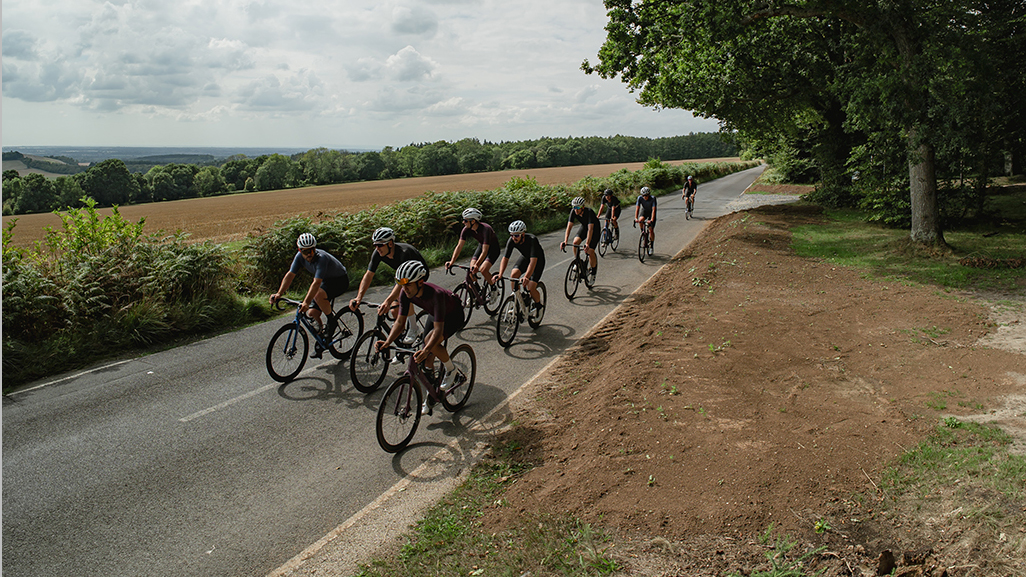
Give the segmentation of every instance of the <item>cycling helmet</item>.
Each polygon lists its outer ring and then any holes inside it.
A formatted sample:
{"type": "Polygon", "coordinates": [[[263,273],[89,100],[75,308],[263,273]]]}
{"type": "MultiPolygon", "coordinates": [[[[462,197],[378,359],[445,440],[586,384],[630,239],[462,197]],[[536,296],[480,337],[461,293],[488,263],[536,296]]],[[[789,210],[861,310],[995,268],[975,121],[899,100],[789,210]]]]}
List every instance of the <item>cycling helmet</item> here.
{"type": "Polygon", "coordinates": [[[689,181],[693,180],[693,178],[690,174],[688,177],[687,175],[687,180],[689,181]]]}
{"type": "Polygon", "coordinates": [[[300,249],[307,249],[316,247],[317,242],[313,234],[309,233],[302,233],[297,240],[297,247],[300,249]]]}
{"type": "Polygon", "coordinates": [[[479,209],[475,208],[468,208],[463,211],[462,216],[462,220],[470,220],[481,221],[482,217],[482,213],[479,209]]]}
{"type": "Polygon", "coordinates": [[[613,196],[614,194],[614,192],[610,189],[606,189],[604,192],[604,196],[613,196]]]}
{"type": "Polygon", "coordinates": [[[395,240],[395,235],[393,229],[386,227],[381,227],[374,231],[372,235],[372,244],[377,245],[386,244],[387,242],[395,240]]]}
{"type": "Polygon", "coordinates": [[[428,271],[424,264],[416,260],[412,260],[402,263],[396,270],[395,277],[398,284],[403,285],[425,279],[428,275],[428,271]]]}
{"type": "Polygon", "coordinates": [[[508,230],[511,235],[516,234],[522,234],[526,232],[527,228],[526,224],[522,220],[518,220],[513,222],[508,226],[508,230]]]}
{"type": "Polygon", "coordinates": [[[646,186],[641,188],[641,194],[646,196],[651,194],[651,192],[650,188],[646,186]]]}
{"type": "Polygon", "coordinates": [[[585,199],[582,197],[575,197],[571,202],[571,207],[574,209],[582,208],[585,204],[585,199]]]}

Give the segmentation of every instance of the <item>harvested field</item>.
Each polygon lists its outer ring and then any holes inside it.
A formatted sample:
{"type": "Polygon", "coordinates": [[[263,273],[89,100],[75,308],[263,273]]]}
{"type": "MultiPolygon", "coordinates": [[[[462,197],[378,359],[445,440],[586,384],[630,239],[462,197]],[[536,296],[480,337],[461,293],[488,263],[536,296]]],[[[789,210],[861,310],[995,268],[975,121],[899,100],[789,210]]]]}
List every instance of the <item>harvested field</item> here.
{"type": "MultiPolygon", "coordinates": [[[[417,196],[429,191],[488,190],[498,188],[514,177],[532,176],[542,185],[573,183],[587,176],[604,177],[621,169],[638,170],[645,164],[640,162],[506,171],[353,183],[285,190],[250,193],[120,207],[121,215],[133,222],[145,217],[147,232],[185,230],[193,241],[227,242],[243,239],[268,227],[280,220],[298,215],[327,216],[342,212],[352,212],[417,196]]],[[[18,220],[12,240],[14,246],[28,246],[43,238],[46,227],[59,227],[62,223],[57,215],[48,213],[3,217],[4,227],[12,218],[18,220]]],[[[735,157],[671,161],[667,164],[703,163],[739,160],[735,157]]],[[[110,214],[110,209],[102,209],[101,213],[110,214]]]]}

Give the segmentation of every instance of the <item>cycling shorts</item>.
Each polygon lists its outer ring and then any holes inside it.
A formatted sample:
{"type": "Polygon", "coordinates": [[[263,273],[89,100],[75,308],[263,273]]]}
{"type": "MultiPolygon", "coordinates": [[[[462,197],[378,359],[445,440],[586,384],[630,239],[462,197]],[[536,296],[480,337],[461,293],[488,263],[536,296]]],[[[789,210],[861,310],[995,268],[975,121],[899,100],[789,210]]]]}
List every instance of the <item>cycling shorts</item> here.
{"type": "Polygon", "coordinates": [[[622,208],[621,206],[612,206],[614,207],[609,207],[605,214],[613,218],[619,218],[622,208]]]}
{"type": "Polygon", "coordinates": [[[344,276],[323,279],[321,286],[326,292],[328,301],[332,301],[338,296],[348,291],[350,282],[349,279],[348,274],[342,275],[344,276]]]}
{"type": "MultiPolygon", "coordinates": [[[[487,260],[493,263],[497,262],[499,258],[500,252],[500,248],[497,243],[489,246],[489,251],[487,256],[485,260],[487,260]]],[[[473,258],[476,259],[480,257],[482,253],[482,245],[479,244],[474,253],[473,258]]]]}
{"type": "MultiPolygon", "coordinates": [[[[542,259],[538,259],[535,269],[530,278],[531,281],[539,282],[545,266],[545,261],[542,259]]],[[[512,269],[519,270],[521,274],[525,273],[530,265],[530,259],[525,256],[521,256],[512,269]]]]}
{"type": "MultiPolygon", "coordinates": [[[[445,318],[443,328],[443,333],[444,337],[443,341],[453,336],[465,326],[466,322],[463,307],[458,307],[448,313],[445,318]]],[[[425,341],[429,332],[434,329],[434,316],[429,314],[426,318],[426,332],[424,336],[425,341]]]]}
{"type": "MultiPolygon", "coordinates": [[[[587,244],[589,248],[595,249],[598,245],[601,234],[601,230],[597,226],[590,243],[587,244]]],[[[583,225],[577,230],[576,237],[581,239],[582,242],[587,239],[588,229],[587,225],[583,225]]]]}

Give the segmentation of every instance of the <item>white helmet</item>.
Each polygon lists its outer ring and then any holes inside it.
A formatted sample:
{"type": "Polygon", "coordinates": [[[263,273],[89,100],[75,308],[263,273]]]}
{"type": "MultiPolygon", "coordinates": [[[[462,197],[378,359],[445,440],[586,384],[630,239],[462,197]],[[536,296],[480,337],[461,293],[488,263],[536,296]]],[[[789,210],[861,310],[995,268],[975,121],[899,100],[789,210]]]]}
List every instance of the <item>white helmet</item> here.
{"type": "Polygon", "coordinates": [[[376,245],[385,244],[390,241],[394,241],[395,237],[393,229],[386,227],[381,227],[374,231],[372,235],[372,244],[376,245]]]}
{"type": "Polygon", "coordinates": [[[395,277],[398,284],[403,285],[427,278],[428,272],[424,264],[416,260],[411,260],[403,263],[396,270],[395,277]]]}
{"type": "Polygon", "coordinates": [[[651,191],[649,187],[646,186],[641,188],[641,194],[646,196],[651,194],[651,191]]]}
{"type": "Polygon", "coordinates": [[[573,209],[582,208],[585,204],[585,199],[579,196],[574,198],[571,202],[571,206],[573,209]]]}
{"type": "Polygon", "coordinates": [[[300,249],[307,249],[316,247],[317,242],[313,234],[307,232],[300,235],[297,240],[297,247],[300,249]]]}
{"type": "Polygon", "coordinates": [[[527,228],[526,224],[522,220],[512,221],[508,227],[509,234],[522,234],[526,232],[527,228]]]}
{"type": "Polygon", "coordinates": [[[468,208],[463,211],[462,216],[462,220],[470,220],[481,221],[482,217],[482,213],[479,209],[475,208],[468,208]]]}

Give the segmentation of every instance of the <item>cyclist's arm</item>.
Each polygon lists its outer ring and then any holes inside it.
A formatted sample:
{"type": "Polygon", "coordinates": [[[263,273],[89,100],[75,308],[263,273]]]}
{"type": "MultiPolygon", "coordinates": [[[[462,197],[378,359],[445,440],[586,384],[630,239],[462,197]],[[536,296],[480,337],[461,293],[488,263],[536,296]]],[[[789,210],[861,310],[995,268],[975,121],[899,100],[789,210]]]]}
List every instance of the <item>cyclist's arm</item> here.
{"type": "Polygon", "coordinates": [[[508,265],[509,260],[509,256],[504,256],[501,260],[498,272],[496,276],[493,276],[493,282],[497,278],[502,278],[505,271],[508,265]]]}
{"type": "Polygon", "coordinates": [[[401,289],[401,285],[395,284],[389,294],[378,308],[378,315],[381,316],[387,313],[393,303],[398,300],[401,289]]]}
{"type": "Polygon", "coordinates": [[[595,223],[589,223],[585,243],[586,247],[590,247],[593,234],[595,227],[595,223]]]}
{"type": "Polygon", "coordinates": [[[460,254],[464,244],[465,240],[461,237],[458,242],[454,250],[451,260],[446,264],[447,268],[448,268],[455,264],[460,254]]]}
{"type": "Polygon", "coordinates": [[[566,245],[569,239],[570,234],[573,226],[573,220],[569,221],[568,222],[566,229],[564,238],[563,245],[566,245]]]}
{"type": "Polygon", "coordinates": [[[369,288],[375,273],[370,270],[366,271],[361,280],[356,297],[350,301],[350,309],[357,311],[360,303],[369,288]]]}
{"type": "Polygon", "coordinates": [[[306,295],[303,300],[302,309],[304,312],[309,309],[315,298],[323,282],[323,279],[315,277],[306,295]]]}
{"type": "Polygon", "coordinates": [[[390,332],[384,341],[379,341],[377,348],[380,350],[388,346],[397,340],[405,328],[408,315],[400,314],[392,326],[390,332]]]}
{"type": "Polygon", "coordinates": [[[529,259],[529,264],[526,271],[520,277],[526,281],[530,280],[534,272],[538,262],[538,257],[533,257],[529,259]]]}
{"type": "Polygon", "coordinates": [[[273,304],[278,299],[285,295],[289,288],[293,280],[297,275],[289,270],[283,277],[280,287],[277,292],[272,295],[269,300],[273,304]]]}

